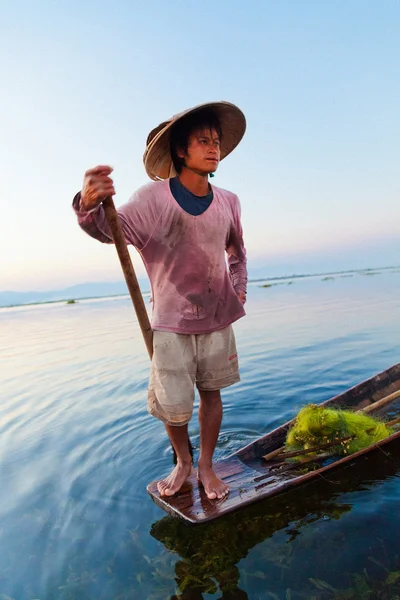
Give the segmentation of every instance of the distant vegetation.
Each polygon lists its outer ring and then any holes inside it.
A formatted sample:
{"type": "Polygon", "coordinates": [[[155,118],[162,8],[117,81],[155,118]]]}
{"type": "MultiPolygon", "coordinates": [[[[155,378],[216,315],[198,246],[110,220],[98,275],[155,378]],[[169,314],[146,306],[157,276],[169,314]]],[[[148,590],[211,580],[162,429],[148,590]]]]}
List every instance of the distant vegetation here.
{"type": "MultiPolygon", "coordinates": [[[[100,298],[118,298],[129,297],[125,282],[110,283],[93,283],[81,284],[61,290],[42,292],[16,292],[10,291],[0,292],[0,309],[21,306],[41,305],[45,304],[62,303],[74,304],[81,300],[88,300],[100,298]]],[[[384,267],[377,269],[368,268],[366,269],[307,274],[294,274],[274,277],[268,276],[261,278],[250,278],[249,283],[255,284],[260,283],[259,287],[268,288],[279,285],[291,285],[299,279],[314,279],[318,277],[325,281],[339,277],[353,277],[359,275],[377,275],[385,273],[400,273],[400,265],[388,267],[384,267]]],[[[146,289],[147,281],[140,281],[142,293],[146,298],[151,293],[146,289]]]]}
{"type": "Polygon", "coordinates": [[[282,285],[290,285],[294,283],[293,281],[287,281],[289,282],[284,281],[282,282],[277,282],[268,284],[264,284],[258,287],[264,288],[268,288],[273,286],[282,285]]]}
{"type": "Polygon", "coordinates": [[[359,272],[361,275],[371,276],[376,275],[381,273],[378,271],[373,271],[367,270],[369,271],[359,272]]]}
{"type": "MultiPolygon", "coordinates": [[[[321,277],[321,281],[331,281],[338,277],[342,278],[349,277],[353,277],[356,275],[360,275],[369,276],[382,274],[383,272],[400,273],[400,270],[398,266],[393,266],[391,267],[384,267],[380,269],[374,269],[370,268],[358,270],[333,272],[327,273],[309,274],[285,276],[273,278],[274,277],[268,277],[263,280],[270,280],[272,283],[264,283],[258,287],[267,288],[279,285],[292,285],[296,279],[310,279],[318,277],[321,277]]],[[[263,279],[252,280],[248,280],[253,283],[262,282],[263,279]]]]}

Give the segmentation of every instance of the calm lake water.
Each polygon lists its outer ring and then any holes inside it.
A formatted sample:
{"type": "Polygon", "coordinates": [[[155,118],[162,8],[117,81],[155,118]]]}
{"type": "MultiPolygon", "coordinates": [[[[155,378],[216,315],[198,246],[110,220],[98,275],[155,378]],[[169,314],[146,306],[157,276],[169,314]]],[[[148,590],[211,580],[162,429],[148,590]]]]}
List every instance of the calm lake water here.
{"type": "MultiPolygon", "coordinates": [[[[146,413],[146,392],[149,363],[128,297],[0,310],[1,399],[0,412],[0,599],[30,600],[217,599],[393,599],[400,598],[400,462],[382,453],[284,495],[259,503],[211,524],[190,528],[167,516],[153,504],[145,489],[149,482],[170,471],[172,458],[162,424],[146,413]]],[[[236,324],[242,382],[224,392],[225,411],[217,457],[225,456],[291,418],[307,402],[319,403],[400,361],[400,268],[376,273],[299,279],[262,289],[259,282],[250,285],[246,317],[236,324]]],[[[190,426],[193,442],[198,446],[199,432],[196,416],[190,426]]]]}

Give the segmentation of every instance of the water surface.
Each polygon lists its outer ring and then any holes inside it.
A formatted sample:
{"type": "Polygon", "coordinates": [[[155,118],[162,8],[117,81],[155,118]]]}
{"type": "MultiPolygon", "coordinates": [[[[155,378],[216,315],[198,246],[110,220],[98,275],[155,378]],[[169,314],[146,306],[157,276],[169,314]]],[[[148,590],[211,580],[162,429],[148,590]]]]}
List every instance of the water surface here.
{"type": "MultiPolygon", "coordinates": [[[[62,303],[0,310],[1,399],[0,412],[0,598],[17,600],[52,599],[156,600],[177,598],[304,599],[400,598],[400,545],[399,540],[400,463],[394,455],[371,457],[300,489],[253,506],[214,523],[194,528],[186,527],[157,508],[145,492],[146,485],[171,469],[171,453],[162,425],[146,413],[146,392],[149,363],[128,297],[103,300],[88,300],[69,305],[62,303]]],[[[216,457],[227,455],[292,417],[307,402],[321,402],[400,361],[400,271],[395,269],[374,274],[299,279],[262,289],[260,282],[250,286],[246,317],[236,324],[242,382],[224,391],[224,419],[216,457]]],[[[196,417],[189,428],[196,447],[200,441],[196,417]]]]}

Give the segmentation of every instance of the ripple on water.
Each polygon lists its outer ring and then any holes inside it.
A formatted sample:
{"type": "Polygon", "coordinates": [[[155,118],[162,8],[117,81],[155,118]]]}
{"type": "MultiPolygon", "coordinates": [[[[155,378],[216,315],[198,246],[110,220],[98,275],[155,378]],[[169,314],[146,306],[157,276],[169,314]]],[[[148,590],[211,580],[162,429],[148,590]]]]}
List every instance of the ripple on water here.
{"type": "MultiPolygon", "coordinates": [[[[396,563],[398,521],[396,507],[400,494],[399,474],[393,461],[379,462],[374,470],[357,468],[314,484],[301,493],[286,495],[188,535],[154,506],[145,491],[146,484],[171,470],[172,453],[162,424],[147,414],[147,382],[149,362],[128,299],[101,302],[80,302],[72,307],[54,305],[46,309],[33,307],[2,312],[0,436],[0,543],[0,593],[19,600],[63,598],[97,599],[172,597],[177,583],[189,575],[203,585],[209,575],[215,581],[234,577],[236,564],[240,584],[251,598],[262,597],[267,585],[273,597],[309,598],[320,592],[310,582],[311,577],[342,588],[352,584],[352,574],[371,566],[367,556],[378,557],[389,571],[400,570],[396,563]],[[214,548],[218,538],[220,569],[210,559],[210,547],[214,548]],[[163,537],[155,534],[165,526],[168,533],[163,537]],[[207,578],[201,568],[205,565],[211,570],[207,578]],[[366,529],[372,542],[366,542],[366,529]]],[[[235,325],[241,368],[241,383],[223,391],[224,417],[216,457],[224,457],[291,418],[305,402],[321,402],[399,361],[400,350],[397,324],[400,320],[399,278],[388,276],[343,278],[332,281],[295,281],[294,285],[268,288],[250,287],[246,318],[235,325]]],[[[199,448],[198,397],[189,431],[197,454],[199,448]]]]}

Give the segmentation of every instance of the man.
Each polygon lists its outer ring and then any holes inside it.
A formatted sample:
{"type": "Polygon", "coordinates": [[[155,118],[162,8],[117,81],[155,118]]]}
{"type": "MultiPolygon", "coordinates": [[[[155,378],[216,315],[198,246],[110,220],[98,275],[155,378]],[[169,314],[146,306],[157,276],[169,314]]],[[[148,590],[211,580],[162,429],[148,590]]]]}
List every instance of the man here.
{"type": "MultiPolygon", "coordinates": [[[[200,452],[197,475],[209,499],[221,499],[228,493],[228,486],[213,472],[212,459],[218,438],[222,417],[221,389],[239,381],[238,362],[232,323],[244,315],[247,279],[245,248],[243,243],[239,199],[233,194],[209,184],[208,177],[215,172],[220,161],[234,149],[243,136],[246,124],[243,113],[235,106],[225,101],[202,105],[186,111],[161,124],[149,134],[143,159],[146,171],[154,181],[140,188],[118,212],[127,243],[134,245],[142,256],[152,287],[154,347],[148,394],[148,409],[151,414],[162,420],[177,457],[177,463],[170,476],[158,482],[159,495],[170,496],[179,490],[192,471],[192,460],[188,447],[188,423],[192,416],[195,384],[199,391],[200,452]],[[228,256],[229,273],[226,265],[225,252],[228,256]]],[[[75,196],[73,204],[81,227],[90,235],[105,243],[113,242],[101,203],[106,197],[115,195],[110,166],[99,166],[85,172],[82,191],[75,196]]]]}

